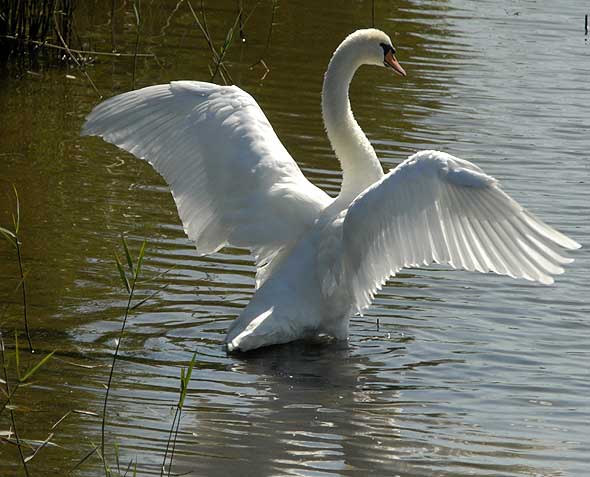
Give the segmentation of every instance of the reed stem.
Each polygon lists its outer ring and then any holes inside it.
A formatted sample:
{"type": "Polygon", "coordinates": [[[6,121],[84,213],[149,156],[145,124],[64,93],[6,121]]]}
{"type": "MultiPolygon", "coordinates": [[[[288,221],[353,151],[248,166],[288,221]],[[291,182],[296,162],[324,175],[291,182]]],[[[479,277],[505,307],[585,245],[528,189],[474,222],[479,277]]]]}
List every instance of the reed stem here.
{"type": "Polygon", "coordinates": [[[16,443],[19,453],[23,468],[26,476],[29,477],[29,472],[24,454],[23,453],[21,445],[21,441],[19,437],[16,424],[16,420],[14,414],[11,403],[11,399],[12,395],[10,387],[7,369],[5,355],[5,347],[3,337],[0,331],[0,352],[5,383],[6,393],[8,397],[8,404],[10,407],[9,411],[10,413],[12,428],[15,437],[16,443]]]}
{"type": "Polygon", "coordinates": [[[101,428],[101,454],[104,459],[105,453],[105,441],[106,413],[113,377],[114,371],[126,325],[132,306],[131,306],[145,251],[146,242],[144,241],[142,245],[135,266],[133,263],[125,239],[123,238],[123,245],[127,260],[129,272],[131,275],[131,283],[129,283],[122,265],[117,255],[115,254],[117,265],[124,285],[128,294],[128,298],[123,320],[117,341],[115,351],[113,355],[104,401],[101,428]]]}

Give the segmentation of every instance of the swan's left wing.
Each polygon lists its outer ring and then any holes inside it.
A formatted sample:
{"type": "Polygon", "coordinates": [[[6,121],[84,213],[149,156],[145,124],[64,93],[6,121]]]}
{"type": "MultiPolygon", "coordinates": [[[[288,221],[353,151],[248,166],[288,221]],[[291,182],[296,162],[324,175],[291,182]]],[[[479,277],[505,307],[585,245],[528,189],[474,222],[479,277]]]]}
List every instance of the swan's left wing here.
{"type": "Polygon", "coordinates": [[[563,273],[562,265],[573,260],[560,256],[559,247],[570,249],[580,248],[579,244],[537,219],[500,189],[495,179],[485,174],[474,164],[437,151],[422,151],[412,156],[357,197],[350,207],[343,223],[343,272],[349,274],[355,301],[358,311],[369,305],[375,292],[388,278],[403,268],[427,265],[434,262],[472,271],[491,272],[548,284],[553,283],[552,275],[563,273]]]}
{"type": "Polygon", "coordinates": [[[211,253],[226,245],[248,248],[254,252],[258,263],[258,282],[263,281],[270,271],[270,262],[285,250],[312,225],[323,208],[332,201],[330,197],[307,180],[278,138],[266,117],[254,99],[236,86],[224,86],[192,81],[179,81],[168,84],[153,86],[115,96],[97,106],[88,117],[82,131],[82,135],[96,135],[148,162],[161,174],[170,187],[187,236],[196,243],[197,249],[201,254],[211,253]]]}

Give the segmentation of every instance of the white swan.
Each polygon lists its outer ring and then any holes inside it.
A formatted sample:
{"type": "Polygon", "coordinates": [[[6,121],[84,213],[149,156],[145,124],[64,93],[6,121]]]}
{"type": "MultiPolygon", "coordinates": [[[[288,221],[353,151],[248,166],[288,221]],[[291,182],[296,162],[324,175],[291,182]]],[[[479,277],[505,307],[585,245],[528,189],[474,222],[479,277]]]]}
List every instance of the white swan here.
{"type": "Polygon", "coordinates": [[[169,184],[185,230],[201,254],[209,254],[226,245],[249,248],[257,259],[256,294],[229,330],[226,340],[228,351],[242,351],[322,334],[347,339],[350,315],[369,306],[375,292],[391,276],[404,267],[417,267],[435,262],[473,271],[496,273],[550,284],[553,275],[563,273],[562,265],[573,261],[558,254],[558,245],[572,250],[581,246],[531,215],[501,190],[497,182],[472,163],[438,151],[420,151],[385,175],[370,143],[353,117],[348,96],[348,86],[357,68],[364,64],[389,67],[402,76],[406,74],[394,56],[395,50],[389,37],[379,30],[370,29],[353,32],[339,45],[328,66],[322,92],[322,110],[327,134],[344,172],[340,194],[334,200],[307,180],[275,134],[271,126],[254,99],[236,86],[220,86],[203,82],[179,81],[121,94],[98,105],[87,118],[82,135],[96,135],[150,163],[169,184]]]}

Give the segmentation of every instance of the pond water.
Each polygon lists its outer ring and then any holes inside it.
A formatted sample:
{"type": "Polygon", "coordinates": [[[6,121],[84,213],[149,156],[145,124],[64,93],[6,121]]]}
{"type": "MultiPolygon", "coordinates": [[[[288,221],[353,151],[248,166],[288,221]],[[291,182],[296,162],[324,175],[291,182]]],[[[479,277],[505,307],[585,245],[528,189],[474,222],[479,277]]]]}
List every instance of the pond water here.
{"type": "MultiPolygon", "coordinates": [[[[53,432],[51,443],[29,462],[32,475],[64,475],[100,442],[100,418],[109,366],[126,302],[112,252],[122,253],[120,235],[127,235],[132,251],[148,240],[144,278],[137,295],[143,298],[164,285],[168,287],[132,314],[122,343],[108,409],[107,456],[112,465],[117,442],[122,467],[137,460],[138,475],[159,474],[178,393],[180,368],[198,353],[178,437],[174,472],[206,476],[245,475],[530,476],[583,476],[590,470],[590,220],[590,114],[590,39],[584,37],[583,1],[375,1],[375,25],[391,34],[408,77],[401,79],[384,70],[366,67],[358,73],[351,90],[353,109],[387,169],[395,166],[416,149],[437,148],[473,161],[501,181],[505,190],[534,213],[584,246],[570,255],[577,260],[550,286],[436,267],[405,271],[388,282],[364,317],[352,318],[350,343],[321,346],[297,343],[239,356],[227,356],[222,346],[227,327],[253,295],[254,266],[245,250],[228,249],[209,257],[198,257],[183,231],[167,186],[148,165],[96,139],[78,137],[84,117],[100,99],[80,70],[39,64],[29,72],[10,67],[0,75],[0,225],[9,225],[12,182],[20,192],[23,247],[32,335],[39,356],[56,349],[55,357],[35,376],[34,383],[17,391],[15,417],[21,438],[43,440],[53,432]],[[52,426],[69,410],[84,411],[70,414],[52,431],[52,426]]],[[[254,95],[307,177],[333,195],[339,190],[340,172],[323,131],[319,102],[323,73],[334,47],[351,31],[371,25],[371,1],[279,2],[273,18],[271,2],[261,2],[224,58],[234,82],[254,95]]],[[[142,2],[139,50],[157,56],[134,59],[99,57],[85,69],[104,98],[137,87],[181,79],[208,80],[211,55],[185,1],[142,2]]],[[[76,26],[87,50],[111,51],[113,38],[120,51],[135,51],[135,19],[131,5],[121,5],[110,23],[110,2],[87,2],[76,11],[76,26]]],[[[0,327],[8,347],[7,356],[14,356],[13,329],[23,329],[15,251],[0,241],[0,327]]],[[[218,47],[236,16],[236,1],[205,2],[208,26],[218,47]]],[[[0,440],[0,475],[23,475],[15,447],[0,440]]],[[[103,464],[95,453],[76,470],[75,475],[100,475],[103,464]]],[[[0,418],[0,432],[11,428],[6,411],[0,418]]],[[[25,351],[21,368],[33,361],[25,351]]],[[[247,12],[255,3],[244,1],[247,12]]]]}

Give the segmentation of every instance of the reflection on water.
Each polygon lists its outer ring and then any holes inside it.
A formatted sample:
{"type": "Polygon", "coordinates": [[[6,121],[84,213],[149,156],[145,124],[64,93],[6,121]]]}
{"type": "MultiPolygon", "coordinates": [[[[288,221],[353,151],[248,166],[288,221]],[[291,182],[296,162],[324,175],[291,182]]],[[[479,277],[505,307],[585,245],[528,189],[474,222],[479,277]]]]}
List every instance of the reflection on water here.
{"type": "MultiPolygon", "coordinates": [[[[435,147],[472,160],[500,179],[505,189],[530,209],[586,246],[554,287],[541,287],[497,277],[449,271],[443,268],[405,271],[389,282],[366,315],[352,320],[350,344],[294,344],[228,358],[221,347],[228,326],[252,296],[254,269],[247,253],[232,248],[210,257],[199,257],[183,232],[167,187],[149,166],[97,140],[78,138],[79,126],[98,98],[75,69],[69,72],[78,79],[64,79],[64,70],[40,66],[41,77],[10,70],[1,75],[0,187],[15,183],[21,195],[24,255],[27,268],[34,339],[40,350],[57,350],[56,357],[30,387],[19,390],[17,418],[22,437],[43,440],[67,410],[77,410],[57,426],[53,440],[59,447],[44,448],[30,464],[36,475],[62,475],[99,442],[100,415],[109,356],[113,349],[125,302],[112,256],[123,232],[135,248],[145,236],[149,241],[146,276],[139,295],[147,296],[165,283],[169,286],[132,316],[123,345],[110,407],[109,442],[120,442],[123,462],[137,458],[141,474],[159,474],[177,392],[179,371],[196,349],[198,356],[179,438],[175,471],[204,475],[368,475],[584,475],[590,463],[590,422],[588,289],[588,158],[590,122],[586,113],[589,45],[584,42],[578,3],[570,1],[548,4],[461,0],[376,2],[376,25],[391,33],[409,77],[402,79],[371,67],[360,71],[352,86],[352,107],[387,168],[393,167],[415,149],[435,147]]],[[[358,2],[352,7],[329,1],[279,3],[270,48],[266,46],[271,7],[261,3],[244,28],[247,42],[234,45],[226,57],[233,79],[257,98],[284,143],[310,179],[334,195],[341,179],[322,127],[319,100],[323,72],[334,47],[349,32],[370,23],[370,1],[358,2]],[[259,66],[251,68],[262,56],[271,69],[265,79],[259,66]]],[[[174,1],[143,4],[141,49],[158,57],[138,61],[137,86],[187,78],[206,79],[209,53],[185,6],[174,1]]],[[[14,252],[4,244],[0,246],[0,328],[5,335],[21,325],[14,252]]],[[[105,97],[129,89],[132,83],[132,62],[126,59],[98,58],[88,71],[105,97]]],[[[90,30],[87,46],[100,51],[111,49],[110,1],[78,9],[80,31],[90,30]]],[[[235,2],[228,0],[207,6],[209,27],[219,45],[235,17],[235,2]]],[[[131,52],[135,41],[134,15],[122,7],[114,22],[116,46],[131,52]]],[[[0,474],[16,475],[19,460],[13,447],[0,443],[0,474]]],[[[82,475],[97,475],[102,466],[94,456],[78,470],[82,475]]],[[[9,223],[7,201],[1,199],[0,224],[9,223]]],[[[10,427],[2,415],[0,431],[10,427]]]]}

